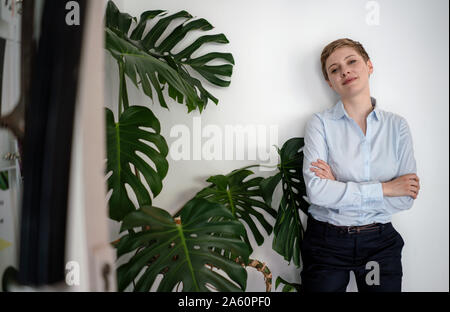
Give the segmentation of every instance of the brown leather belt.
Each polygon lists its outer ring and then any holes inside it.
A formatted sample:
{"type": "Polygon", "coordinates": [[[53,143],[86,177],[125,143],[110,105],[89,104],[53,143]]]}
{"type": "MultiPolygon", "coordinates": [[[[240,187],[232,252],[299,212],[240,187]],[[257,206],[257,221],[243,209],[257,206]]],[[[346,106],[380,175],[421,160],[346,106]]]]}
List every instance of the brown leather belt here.
{"type": "Polygon", "coordinates": [[[338,226],[327,223],[332,227],[337,228],[350,234],[354,233],[358,233],[371,231],[375,231],[380,229],[380,224],[378,223],[374,223],[366,225],[360,226],[338,226]]]}
{"type": "Polygon", "coordinates": [[[319,224],[326,227],[346,233],[351,234],[369,232],[373,231],[377,231],[384,228],[387,224],[378,223],[374,223],[366,225],[358,226],[340,226],[334,225],[330,223],[321,221],[314,219],[310,214],[307,219],[311,219],[311,222],[319,224]]]}

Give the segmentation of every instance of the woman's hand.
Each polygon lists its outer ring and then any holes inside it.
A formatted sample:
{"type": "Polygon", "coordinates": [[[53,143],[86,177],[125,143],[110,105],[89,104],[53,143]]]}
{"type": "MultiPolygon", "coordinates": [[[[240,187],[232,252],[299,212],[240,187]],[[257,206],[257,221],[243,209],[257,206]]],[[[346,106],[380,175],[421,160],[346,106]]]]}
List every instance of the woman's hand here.
{"type": "Polygon", "coordinates": [[[319,178],[325,179],[336,180],[332,172],[330,167],[325,161],[318,159],[317,162],[312,162],[311,165],[313,166],[315,166],[310,168],[311,171],[315,172],[316,176],[321,177],[319,178]],[[316,167],[318,168],[313,168],[316,167]]]}
{"type": "Polygon", "coordinates": [[[382,183],[383,193],[384,196],[388,196],[392,197],[399,196],[410,196],[414,199],[416,199],[418,195],[420,188],[419,177],[415,174],[406,174],[388,182],[382,183]]]}

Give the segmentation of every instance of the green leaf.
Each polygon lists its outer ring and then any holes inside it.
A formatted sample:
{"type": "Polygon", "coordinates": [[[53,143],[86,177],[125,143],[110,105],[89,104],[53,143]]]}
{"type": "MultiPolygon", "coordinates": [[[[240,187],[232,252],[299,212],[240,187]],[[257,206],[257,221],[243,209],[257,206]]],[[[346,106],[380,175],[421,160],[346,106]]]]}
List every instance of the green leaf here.
{"type": "Polygon", "coordinates": [[[166,37],[164,41],[158,46],[158,51],[163,52],[170,52],[174,47],[177,44],[183,39],[189,31],[196,30],[201,30],[205,31],[210,30],[213,28],[209,22],[204,19],[198,19],[185,24],[182,24],[175,28],[170,35],[166,37]]]}
{"type": "Polygon", "coordinates": [[[271,177],[265,179],[261,181],[260,186],[262,194],[263,197],[267,205],[271,206],[273,194],[276,187],[279,183],[281,179],[282,176],[280,172],[275,175],[271,177]]]}
{"type": "Polygon", "coordinates": [[[283,289],[282,287],[282,292],[290,292],[294,291],[301,292],[302,290],[302,285],[297,283],[292,283],[288,282],[279,276],[278,276],[276,280],[275,287],[276,290],[280,284],[284,284],[283,289]]]}
{"type": "Polygon", "coordinates": [[[106,28],[106,47],[117,60],[119,63],[123,63],[125,74],[129,76],[133,83],[138,87],[136,76],[139,76],[144,93],[152,99],[151,84],[156,90],[159,97],[160,103],[163,107],[167,107],[161,92],[162,87],[156,78],[156,74],[163,78],[169,85],[180,93],[184,95],[188,105],[196,107],[201,103],[194,88],[188,83],[172,68],[166,63],[141,50],[130,42],[120,37],[114,32],[106,28]]]}
{"type": "Polygon", "coordinates": [[[207,54],[200,57],[195,58],[185,62],[185,63],[190,65],[194,67],[199,67],[215,59],[222,59],[234,64],[234,60],[233,55],[229,53],[212,52],[207,54]]]}
{"type": "Polygon", "coordinates": [[[187,19],[192,17],[187,11],[181,11],[174,14],[160,19],[152,28],[142,40],[144,47],[148,50],[155,48],[155,44],[156,42],[164,32],[171,22],[176,19],[183,18],[187,19]]]}
{"type": "Polygon", "coordinates": [[[181,60],[184,58],[191,59],[192,54],[200,48],[203,44],[208,43],[220,43],[224,44],[229,42],[225,35],[221,34],[216,34],[218,35],[206,35],[201,37],[197,39],[190,45],[184,49],[180,52],[174,55],[175,60],[181,60]]]}
{"type": "Polygon", "coordinates": [[[147,11],[141,14],[139,22],[135,29],[133,31],[130,38],[134,40],[137,40],[141,38],[145,29],[148,20],[150,20],[159,15],[162,16],[166,14],[166,11],[160,10],[150,10],[152,11],[147,11]]]}
{"type": "MultiPolygon", "coordinates": [[[[260,187],[260,183],[263,178],[259,177],[248,179],[247,178],[254,173],[246,167],[233,171],[226,176],[220,175],[213,176],[206,180],[212,184],[196,194],[197,198],[204,198],[210,201],[222,204],[229,209],[232,214],[249,226],[258,245],[262,244],[264,239],[253,218],[257,220],[260,225],[262,225],[268,236],[272,231],[272,226],[261,212],[265,212],[276,218],[276,211],[273,209],[262,200],[262,195],[260,187]]],[[[246,234],[245,239],[251,249],[251,247],[246,234]]]]}
{"type": "Polygon", "coordinates": [[[142,181],[131,170],[130,163],[142,174],[155,198],[162,190],[162,181],[166,175],[168,170],[168,163],[166,159],[168,152],[168,147],[165,140],[160,134],[160,126],[159,122],[152,112],[147,108],[139,106],[131,106],[124,111],[120,118],[119,122],[115,122],[112,111],[106,108],[107,144],[107,154],[108,156],[106,173],[113,172],[108,179],[108,190],[112,190],[112,194],[109,202],[109,214],[112,219],[119,221],[128,213],[135,210],[135,208],[128,195],[125,185],[128,184],[134,192],[140,206],[145,205],[151,205],[151,197],[142,181]],[[154,169],[136,152],[141,152],[150,159],[156,169],[154,169]],[[142,129],[142,127],[150,128],[152,132],[142,129]],[[144,142],[152,143],[157,149],[147,144],[144,142]]]}
{"type": "Polygon", "coordinates": [[[121,13],[117,7],[112,1],[108,1],[106,12],[106,19],[105,23],[107,28],[114,29],[120,32],[122,32],[126,34],[129,30],[132,23],[133,17],[126,13],[121,13]]]}
{"type": "Polygon", "coordinates": [[[243,235],[245,231],[244,226],[234,218],[230,212],[223,206],[200,198],[194,198],[185,205],[180,212],[181,224],[177,224],[165,210],[153,207],[144,207],[127,215],[123,220],[121,231],[129,230],[138,227],[147,227],[147,229],[137,233],[128,234],[122,237],[117,247],[118,257],[127,253],[137,250],[131,260],[118,268],[118,285],[119,291],[123,291],[142,272],[138,279],[135,291],[148,291],[154,284],[158,274],[164,274],[156,291],[170,292],[181,283],[183,292],[196,291],[209,291],[207,284],[219,291],[244,291],[246,287],[247,272],[241,265],[213,251],[213,248],[231,250],[248,261],[249,251],[242,239],[214,236],[213,233],[223,233],[227,235],[243,235]],[[208,266],[209,264],[226,273],[226,278],[208,266]],[[220,222],[213,219],[220,216],[220,222]]]}
{"type": "Polygon", "coordinates": [[[296,266],[300,267],[300,245],[303,238],[304,228],[301,222],[299,210],[306,214],[309,206],[308,202],[304,198],[306,196],[306,188],[302,173],[303,161],[303,154],[302,149],[304,142],[304,138],[292,138],[285,143],[282,148],[278,150],[280,157],[279,172],[274,176],[264,179],[261,183],[262,194],[267,204],[271,206],[273,192],[281,179],[283,194],[278,209],[277,217],[274,228],[274,235],[272,247],[276,252],[283,256],[286,261],[293,261],[296,266]]]}
{"type": "Polygon", "coordinates": [[[137,19],[119,11],[115,5],[110,1],[107,6],[106,23],[106,49],[120,62],[132,62],[124,65],[125,72],[137,86],[136,75],[138,73],[144,93],[153,100],[150,85],[156,90],[161,106],[167,107],[162,91],[167,83],[169,97],[180,103],[185,103],[189,112],[198,109],[201,113],[210,99],[217,105],[218,99],[205,89],[201,81],[193,76],[189,70],[195,71],[210,83],[217,86],[226,87],[230,84],[229,78],[232,74],[234,62],[233,56],[229,53],[211,52],[192,59],[192,54],[205,45],[211,43],[225,44],[229,42],[224,34],[204,35],[199,37],[181,52],[174,54],[173,50],[178,44],[182,44],[189,33],[196,31],[209,31],[214,27],[204,18],[194,19],[187,11],[182,11],[166,16],[166,12],[161,10],[147,11],[142,13],[133,30],[132,21],[137,19]],[[166,31],[174,22],[179,20],[183,22],[169,32],[166,31]],[[163,63],[172,69],[172,71],[157,65],[156,61],[163,63]],[[219,60],[226,64],[211,65],[207,63],[219,60]],[[145,34],[145,30],[150,20],[153,24],[145,34]],[[146,60],[142,62],[137,61],[136,56],[146,60]],[[156,45],[159,40],[161,44],[156,45]],[[168,35],[163,37],[163,33],[168,35]]]}
{"type": "Polygon", "coordinates": [[[292,138],[284,144],[280,152],[281,163],[280,166],[280,172],[282,172],[282,181],[286,184],[289,196],[293,197],[289,199],[292,200],[296,207],[306,214],[308,213],[309,203],[303,198],[307,196],[305,182],[304,182],[302,170],[303,166],[303,153],[302,149],[304,145],[304,138],[292,138]]]}

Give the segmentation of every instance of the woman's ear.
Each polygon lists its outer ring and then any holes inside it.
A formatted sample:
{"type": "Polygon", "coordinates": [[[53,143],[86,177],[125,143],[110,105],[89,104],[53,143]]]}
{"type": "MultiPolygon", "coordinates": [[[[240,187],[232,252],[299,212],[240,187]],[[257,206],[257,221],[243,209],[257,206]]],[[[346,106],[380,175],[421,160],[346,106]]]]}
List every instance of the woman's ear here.
{"type": "Polygon", "coordinates": [[[367,61],[367,65],[369,70],[369,75],[373,73],[373,65],[370,59],[367,61]]]}
{"type": "Polygon", "coordinates": [[[330,88],[334,90],[330,81],[328,80],[326,80],[326,81],[330,88]]]}

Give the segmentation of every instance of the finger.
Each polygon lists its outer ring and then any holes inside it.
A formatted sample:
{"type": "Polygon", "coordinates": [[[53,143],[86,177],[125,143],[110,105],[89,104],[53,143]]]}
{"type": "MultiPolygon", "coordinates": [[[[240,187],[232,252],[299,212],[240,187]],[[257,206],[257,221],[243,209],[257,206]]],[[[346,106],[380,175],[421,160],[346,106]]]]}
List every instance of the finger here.
{"type": "Polygon", "coordinates": [[[321,174],[317,172],[316,171],[315,175],[320,178],[324,178],[325,177],[321,174]]]}
{"type": "Polygon", "coordinates": [[[316,176],[321,178],[323,179],[327,179],[334,180],[334,176],[326,171],[320,168],[310,168],[310,171],[314,172],[316,176]]]}
{"type": "Polygon", "coordinates": [[[319,164],[319,168],[322,169],[322,170],[330,175],[332,175],[331,168],[326,164],[319,164]]]}
{"type": "Polygon", "coordinates": [[[417,181],[413,180],[410,181],[410,186],[419,187],[419,183],[417,181]]]}
{"type": "Polygon", "coordinates": [[[325,165],[325,170],[328,172],[331,177],[329,178],[333,179],[334,177],[333,173],[330,166],[329,167],[328,163],[324,162],[325,161],[320,160],[323,165],[324,167],[325,165]]]}
{"type": "Polygon", "coordinates": [[[323,170],[326,170],[326,166],[325,166],[321,163],[315,163],[314,166],[319,168],[323,170]]]}
{"type": "Polygon", "coordinates": [[[322,174],[326,172],[324,169],[320,168],[310,168],[310,170],[317,173],[318,172],[322,173],[322,174]]]}
{"type": "Polygon", "coordinates": [[[319,168],[322,170],[324,171],[322,172],[326,172],[329,173],[329,171],[330,169],[325,166],[321,165],[320,166],[319,168]]]}
{"type": "Polygon", "coordinates": [[[314,168],[310,168],[311,171],[315,173],[315,175],[319,175],[321,171],[318,169],[314,168]]]}
{"type": "Polygon", "coordinates": [[[414,180],[418,182],[419,180],[418,176],[415,174],[410,174],[409,177],[410,180],[414,180]]]}
{"type": "Polygon", "coordinates": [[[327,162],[326,162],[322,160],[317,161],[324,166],[328,168],[330,168],[330,167],[327,162]]]}

